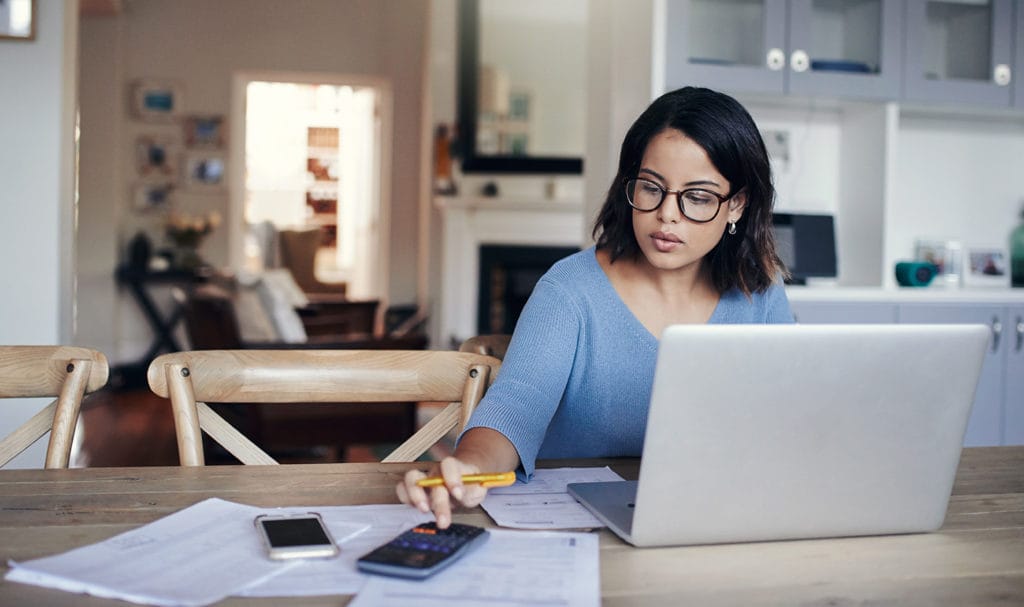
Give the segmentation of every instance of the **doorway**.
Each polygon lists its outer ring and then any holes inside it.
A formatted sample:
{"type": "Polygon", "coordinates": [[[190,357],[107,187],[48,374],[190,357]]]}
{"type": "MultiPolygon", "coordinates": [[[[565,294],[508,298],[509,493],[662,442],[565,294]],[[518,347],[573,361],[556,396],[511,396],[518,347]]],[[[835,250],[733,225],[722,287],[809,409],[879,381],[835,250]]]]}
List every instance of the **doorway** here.
{"type": "Polygon", "coordinates": [[[383,144],[389,125],[387,107],[389,97],[387,84],[367,78],[317,74],[258,74],[236,75],[233,124],[243,125],[238,137],[232,137],[232,212],[242,220],[234,222],[231,248],[234,266],[257,272],[274,263],[273,245],[259,235],[267,233],[257,227],[269,223],[277,230],[316,228],[321,236],[315,267],[317,278],[325,282],[345,282],[347,295],[356,300],[382,297],[387,260],[380,235],[386,232],[385,184],[389,182],[383,144]]]}

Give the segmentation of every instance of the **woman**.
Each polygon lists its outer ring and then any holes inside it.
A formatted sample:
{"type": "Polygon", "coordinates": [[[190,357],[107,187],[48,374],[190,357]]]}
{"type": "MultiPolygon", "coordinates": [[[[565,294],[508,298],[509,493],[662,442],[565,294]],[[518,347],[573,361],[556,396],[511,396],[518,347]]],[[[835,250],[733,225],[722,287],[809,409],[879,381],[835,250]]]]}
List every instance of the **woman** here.
{"type": "Polygon", "coordinates": [[[464,429],[453,457],[444,458],[439,467],[446,484],[427,492],[415,484],[425,473],[411,470],[396,489],[401,500],[426,512],[432,509],[441,528],[451,523],[451,497],[469,507],[478,504],[487,492],[478,485],[461,485],[462,474],[519,469],[520,476],[530,477],[537,458],[640,456],[660,333],[669,325],[683,323],[792,323],[792,316],[780,279],[785,270],[775,251],[771,220],[774,193],[766,148],[747,110],[729,96],[706,89],[689,87],[665,94],[653,102],[629,129],[621,148],[619,168],[593,229],[597,245],[559,261],[540,279],[520,317],[498,377],[464,429]]]}

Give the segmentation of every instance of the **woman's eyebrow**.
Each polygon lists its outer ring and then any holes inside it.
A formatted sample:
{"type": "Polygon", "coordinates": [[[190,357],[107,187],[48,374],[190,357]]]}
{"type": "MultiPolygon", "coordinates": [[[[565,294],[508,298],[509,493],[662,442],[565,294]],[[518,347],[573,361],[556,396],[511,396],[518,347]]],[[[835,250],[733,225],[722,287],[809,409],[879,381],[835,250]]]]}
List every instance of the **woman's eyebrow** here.
{"type": "MultiPolygon", "coordinates": [[[[689,187],[696,186],[713,186],[719,188],[723,187],[720,184],[712,180],[698,180],[685,183],[685,186],[689,187]]],[[[655,171],[647,168],[642,168],[637,172],[640,174],[646,173],[659,179],[664,183],[667,183],[667,179],[655,171]]]]}

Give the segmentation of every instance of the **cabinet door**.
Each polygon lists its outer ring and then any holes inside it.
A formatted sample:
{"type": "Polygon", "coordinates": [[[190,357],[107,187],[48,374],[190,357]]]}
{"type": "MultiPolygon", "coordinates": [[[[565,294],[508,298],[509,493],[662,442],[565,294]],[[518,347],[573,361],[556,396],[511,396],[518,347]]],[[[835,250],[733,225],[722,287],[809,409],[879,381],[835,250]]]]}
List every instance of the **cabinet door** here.
{"type": "Polygon", "coordinates": [[[977,304],[968,305],[917,303],[899,305],[899,322],[904,323],[956,323],[983,324],[993,328],[993,338],[985,357],[964,442],[964,446],[990,446],[1002,444],[1004,363],[1003,358],[1004,343],[1005,310],[1002,306],[977,304]]]}
{"type": "Polygon", "coordinates": [[[1015,445],[1024,445],[1024,306],[1016,306],[1008,308],[1007,321],[1003,328],[1004,349],[1006,354],[1004,404],[1004,444],[1015,445]]]}
{"type": "Polygon", "coordinates": [[[903,5],[900,0],[790,0],[788,38],[789,66],[787,73],[787,92],[799,94],[837,96],[847,98],[894,100],[900,96],[902,64],[903,5]]]}
{"type": "Polygon", "coordinates": [[[689,85],[704,86],[734,92],[782,94],[784,89],[786,0],[667,0],[665,8],[666,84],[667,90],[689,85]]]}
{"type": "Polygon", "coordinates": [[[981,0],[969,2],[928,0],[907,0],[905,21],[906,43],[904,70],[904,96],[906,100],[933,101],[1006,107],[1011,104],[1010,69],[1013,40],[1013,0],[981,0]]]}
{"type": "Polygon", "coordinates": [[[809,324],[890,324],[895,323],[897,318],[897,308],[896,304],[871,302],[863,303],[839,302],[797,302],[790,301],[791,308],[798,323],[809,324]]]}

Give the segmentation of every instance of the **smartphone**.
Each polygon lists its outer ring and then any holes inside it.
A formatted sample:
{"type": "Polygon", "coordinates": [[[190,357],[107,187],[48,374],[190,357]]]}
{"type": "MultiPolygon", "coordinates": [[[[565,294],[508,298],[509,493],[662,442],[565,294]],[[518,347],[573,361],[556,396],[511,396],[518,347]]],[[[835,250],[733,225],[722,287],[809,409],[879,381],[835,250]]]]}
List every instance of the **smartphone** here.
{"type": "Polygon", "coordinates": [[[319,514],[312,512],[299,515],[261,515],[255,518],[254,523],[260,534],[270,559],[311,558],[327,558],[335,556],[339,553],[339,549],[323,522],[319,514]]]}
{"type": "Polygon", "coordinates": [[[428,577],[446,567],[487,539],[488,533],[484,528],[454,523],[442,530],[437,528],[434,522],[419,525],[405,532],[383,545],[357,559],[357,567],[360,571],[395,576],[420,579],[428,577]]]}

